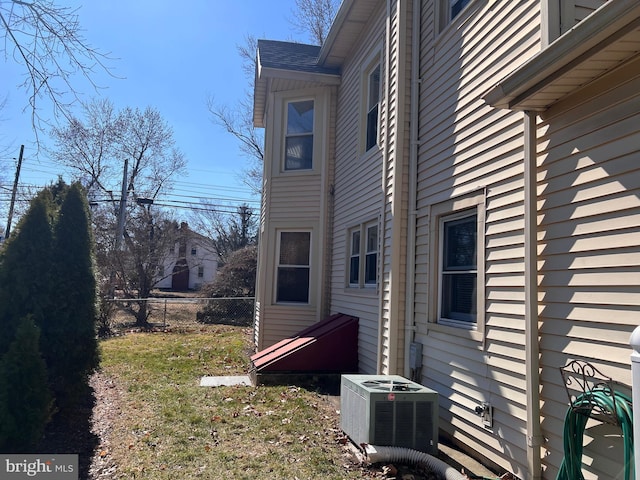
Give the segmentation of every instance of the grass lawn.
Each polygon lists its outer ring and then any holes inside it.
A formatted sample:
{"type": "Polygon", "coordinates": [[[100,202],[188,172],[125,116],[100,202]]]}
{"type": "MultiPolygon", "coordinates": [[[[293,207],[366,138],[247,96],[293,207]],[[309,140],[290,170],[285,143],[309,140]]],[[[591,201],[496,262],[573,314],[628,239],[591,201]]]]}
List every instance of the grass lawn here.
{"type": "Polygon", "coordinates": [[[345,456],[344,437],[339,428],[339,416],[331,403],[319,394],[294,386],[266,387],[199,387],[199,380],[202,375],[239,375],[247,373],[250,331],[243,327],[211,326],[185,333],[131,333],[101,341],[101,369],[119,391],[120,414],[111,426],[109,448],[99,454],[117,466],[117,478],[172,479],[353,479],[374,476],[373,472],[355,465],[345,456]]]}

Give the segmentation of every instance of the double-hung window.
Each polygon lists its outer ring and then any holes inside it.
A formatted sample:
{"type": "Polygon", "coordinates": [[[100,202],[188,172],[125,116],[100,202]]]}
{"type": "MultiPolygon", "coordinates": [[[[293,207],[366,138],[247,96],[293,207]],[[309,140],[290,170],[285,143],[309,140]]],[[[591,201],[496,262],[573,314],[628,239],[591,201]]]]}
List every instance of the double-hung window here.
{"type": "Polygon", "coordinates": [[[367,101],[366,124],[366,134],[365,151],[367,151],[374,147],[378,142],[378,124],[380,97],[380,81],[381,71],[380,64],[378,63],[368,72],[367,79],[367,101]]]}
{"type": "Polygon", "coordinates": [[[350,288],[361,288],[374,287],[377,283],[378,245],[378,227],[377,223],[372,223],[363,224],[350,230],[349,235],[349,250],[348,283],[350,288]]]}
{"type": "Polygon", "coordinates": [[[442,30],[457,17],[472,0],[440,0],[438,4],[439,12],[439,30],[442,30]]]}
{"type": "Polygon", "coordinates": [[[485,192],[483,190],[437,204],[431,206],[430,241],[430,272],[431,278],[429,296],[434,299],[429,309],[430,323],[436,328],[444,328],[450,333],[462,334],[462,330],[467,330],[473,339],[482,340],[484,334],[485,302],[484,228],[485,220],[485,192]]]}
{"type": "Polygon", "coordinates": [[[471,0],[448,0],[449,4],[449,19],[452,20],[463,10],[466,5],[470,3],[471,0]]]}
{"type": "Polygon", "coordinates": [[[310,269],[311,237],[311,233],[307,231],[282,231],[279,235],[278,257],[276,285],[276,302],[309,303],[310,269]]]}
{"type": "Polygon", "coordinates": [[[471,213],[464,213],[450,217],[445,217],[440,220],[442,238],[440,279],[441,283],[440,314],[441,322],[472,326],[476,323],[477,311],[477,279],[478,275],[477,262],[477,216],[475,211],[471,213]]]}
{"type": "Polygon", "coordinates": [[[313,133],[314,123],[314,100],[304,100],[302,101],[292,101],[287,103],[284,169],[285,171],[308,170],[313,168],[313,143],[314,137],[313,133]]]}

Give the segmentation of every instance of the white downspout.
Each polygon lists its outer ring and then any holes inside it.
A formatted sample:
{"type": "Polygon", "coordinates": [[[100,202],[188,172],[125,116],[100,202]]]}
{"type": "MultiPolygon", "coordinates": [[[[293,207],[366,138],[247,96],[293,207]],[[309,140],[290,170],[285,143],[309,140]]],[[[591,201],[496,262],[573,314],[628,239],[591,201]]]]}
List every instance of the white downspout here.
{"type": "Polygon", "coordinates": [[[527,418],[527,450],[528,478],[533,480],[542,478],[541,457],[541,447],[543,439],[541,434],[540,411],[539,345],[538,308],[537,269],[537,131],[536,113],[527,111],[524,116],[524,217],[525,303],[525,335],[527,418]]]}
{"type": "MultiPolygon", "coordinates": [[[[419,76],[421,8],[421,0],[413,0],[412,16],[411,66],[410,95],[410,121],[408,187],[408,210],[406,270],[406,285],[405,328],[404,376],[408,379],[411,375],[411,367],[409,363],[409,357],[410,345],[414,338],[415,328],[414,308],[415,298],[415,265],[416,225],[417,213],[416,209],[417,193],[417,179],[418,143],[419,93],[420,80],[419,76]]],[[[421,379],[412,379],[419,383],[421,379]]]]}

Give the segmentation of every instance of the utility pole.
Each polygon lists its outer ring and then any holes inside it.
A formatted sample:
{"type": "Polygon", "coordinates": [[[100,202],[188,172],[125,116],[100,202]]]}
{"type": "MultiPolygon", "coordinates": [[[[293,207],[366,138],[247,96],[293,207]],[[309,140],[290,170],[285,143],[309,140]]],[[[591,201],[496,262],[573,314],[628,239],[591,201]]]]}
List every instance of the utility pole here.
{"type": "Polygon", "coordinates": [[[118,222],[116,234],[115,245],[115,249],[118,250],[120,249],[122,238],[124,234],[124,227],[126,210],[127,190],[128,163],[128,159],[125,158],[123,176],[121,197],[119,209],[118,222]]]}
{"type": "MultiPolygon", "coordinates": [[[[118,216],[118,221],[116,229],[115,246],[115,252],[120,252],[122,241],[124,233],[124,228],[126,209],[126,204],[128,188],[127,187],[128,165],[128,159],[125,158],[124,164],[122,185],[118,216]]],[[[112,266],[109,282],[110,287],[109,295],[111,298],[115,298],[115,287],[116,271],[112,266]]]]}
{"type": "Polygon", "coordinates": [[[247,204],[239,206],[238,212],[241,218],[241,238],[244,247],[249,243],[248,238],[248,234],[249,220],[252,214],[251,210],[249,208],[247,204]]]}
{"type": "Polygon", "coordinates": [[[14,208],[18,185],[22,161],[23,159],[24,145],[21,145],[17,166],[16,171],[9,211],[8,216],[7,225],[5,233],[5,239],[9,238],[14,208]]]}

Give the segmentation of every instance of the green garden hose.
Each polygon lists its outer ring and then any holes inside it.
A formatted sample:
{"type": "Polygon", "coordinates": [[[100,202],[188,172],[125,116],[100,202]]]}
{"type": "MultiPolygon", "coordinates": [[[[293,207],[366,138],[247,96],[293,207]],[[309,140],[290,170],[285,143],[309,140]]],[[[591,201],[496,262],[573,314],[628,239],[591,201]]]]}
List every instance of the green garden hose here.
{"type": "Polygon", "coordinates": [[[583,480],[582,469],[583,438],[586,424],[592,409],[596,406],[615,415],[622,430],[624,442],[624,480],[634,480],[633,420],[632,403],[631,399],[622,393],[602,388],[596,388],[590,392],[581,394],[576,399],[569,408],[565,416],[564,433],[564,449],[565,455],[559,471],[556,480],[583,480]]]}

